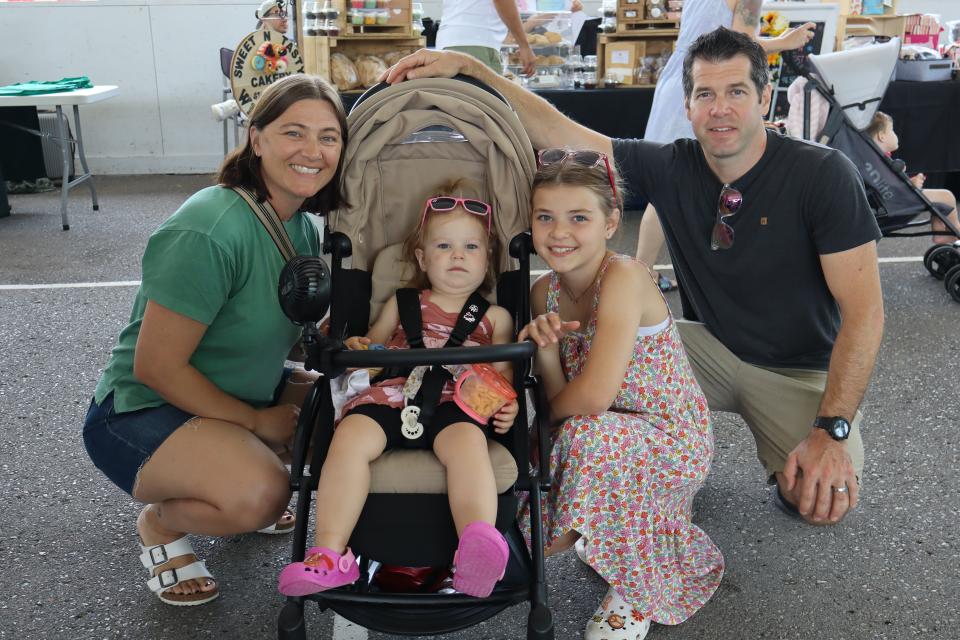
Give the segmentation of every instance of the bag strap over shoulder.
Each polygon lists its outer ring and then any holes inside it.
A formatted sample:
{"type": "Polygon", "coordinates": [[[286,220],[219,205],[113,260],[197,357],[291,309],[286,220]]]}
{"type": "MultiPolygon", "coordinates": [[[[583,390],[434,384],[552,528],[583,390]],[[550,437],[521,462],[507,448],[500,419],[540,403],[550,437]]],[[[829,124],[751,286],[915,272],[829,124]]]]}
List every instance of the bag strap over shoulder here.
{"type": "Polygon", "coordinates": [[[273,240],[285,261],[289,261],[297,255],[292,242],[276,212],[268,201],[260,202],[254,194],[244,187],[238,186],[231,188],[245,200],[273,240]]]}

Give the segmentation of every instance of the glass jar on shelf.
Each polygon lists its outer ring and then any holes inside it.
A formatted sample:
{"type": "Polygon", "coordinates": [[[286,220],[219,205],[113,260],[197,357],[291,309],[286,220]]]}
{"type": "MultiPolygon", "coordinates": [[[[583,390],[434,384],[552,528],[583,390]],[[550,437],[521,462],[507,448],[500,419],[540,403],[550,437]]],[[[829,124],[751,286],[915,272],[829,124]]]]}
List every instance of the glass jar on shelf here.
{"type": "Polygon", "coordinates": [[[423,20],[424,12],[422,3],[416,2],[411,4],[411,11],[412,29],[415,37],[419,37],[422,33],[424,29],[423,20]]]}
{"type": "Polygon", "coordinates": [[[305,36],[314,36],[323,35],[320,31],[322,24],[322,20],[320,17],[320,7],[318,2],[310,1],[303,4],[303,27],[305,36]]]}
{"type": "Polygon", "coordinates": [[[595,89],[597,86],[597,55],[587,55],[583,57],[583,88],[590,89],[595,89]]]}
{"type": "MultiPolygon", "coordinates": [[[[563,69],[564,73],[563,87],[568,89],[573,88],[578,88],[577,77],[577,72],[582,73],[582,57],[579,53],[579,47],[574,47],[574,52],[565,58],[563,69]]],[[[579,81],[582,82],[582,76],[579,81]]]]}
{"type": "Polygon", "coordinates": [[[339,12],[334,6],[332,0],[325,0],[321,9],[318,17],[321,23],[320,29],[326,36],[335,36],[339,35],[339,12]]]}

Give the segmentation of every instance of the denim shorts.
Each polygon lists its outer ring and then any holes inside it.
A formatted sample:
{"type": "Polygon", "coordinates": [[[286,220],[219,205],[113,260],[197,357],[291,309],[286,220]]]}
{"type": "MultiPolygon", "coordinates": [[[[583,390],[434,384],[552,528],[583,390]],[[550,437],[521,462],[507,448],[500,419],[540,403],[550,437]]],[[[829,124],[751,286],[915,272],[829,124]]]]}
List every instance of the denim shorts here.
{"type": "MultiPolygon", "coordinates": [[[[139,470],[169,436],[195,416],[169,404],[121,413],[115,411],[112,391],[99,405],[92,400],[86,416],[83,433],[85,447],[94,465],[119,487],[132,496],[135,483],[139,470]]],[[[272,404],[276,404],[293,369],[285,368],[282,378],[275,391],[272,404]]]]}

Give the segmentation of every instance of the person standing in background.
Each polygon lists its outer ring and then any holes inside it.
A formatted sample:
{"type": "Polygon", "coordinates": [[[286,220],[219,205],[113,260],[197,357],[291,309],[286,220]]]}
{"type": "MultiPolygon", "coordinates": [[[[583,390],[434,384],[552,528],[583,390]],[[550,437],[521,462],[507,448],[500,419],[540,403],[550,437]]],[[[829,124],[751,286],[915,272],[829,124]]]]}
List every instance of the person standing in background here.
{"type": "Polygon", "coordinates": [[[286,35],[289,25],[285,3],[280,3],[276,0],[264,0],[254,15],[258,18],[257,29],[267,29],[286,35]]]}
{"type": "MultiPolygon", "coordinates": [[[[807,23],[786,31],[776,38],[759,38],[760,14],[763,0],[688,0],[684,5],[679,35],[675,50],[662,72],[656,86],[654,97],[644,136],[647,141],[669,143],[681,138],[694,138],[693,129],[684,109],[684,98],[681,80],[683,59],[690,45],[701,35],[723,26],[745,34],[758,41],[767,54],[804,47],[813,37],[815,24],[807,23]]],[[[641,221],[636,258],[653,271],[653,266],[664,244],[664,234],[654,208],[648,205],[641,221]]],[[[668,291],[676,288],[676,284],[660,273],[657,278],[661,290],[668,291]]]]}
{"type": "Polygon", "coordinates": [[[533,75],[535,67],[535,56],[527,41],[515,0],[443,0],[441,19],[435,48],[457,50],[473,56],[502,76],[503,70],[500,54],[500,47],[509,33],[519,45],[518,52],[525,76],[533,75]]]}

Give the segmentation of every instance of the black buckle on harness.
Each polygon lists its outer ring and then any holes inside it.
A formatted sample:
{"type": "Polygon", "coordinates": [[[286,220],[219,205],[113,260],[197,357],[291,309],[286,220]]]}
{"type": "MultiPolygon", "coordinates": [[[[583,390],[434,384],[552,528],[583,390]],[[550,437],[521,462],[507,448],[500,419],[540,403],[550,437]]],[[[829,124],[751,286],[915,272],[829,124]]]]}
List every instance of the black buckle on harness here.
{"type": "MultiPolygon", "coordinates": [[[[396,296],[400,321],[405,333],[408,344],[413,348],[425,348],[423,340],[420,292],[412,288],[397,289],[396,296]]],[[[447,369],[441,366],[433,366],[424,376],[420,389],[411,404],[420,408],[419,422],[426,427],[429,423],[442,394],[445,383],[453,377],[447,369]]],[[[475,291],[470,296],[461,309],[456,323],[444,347],[459,347],[471,335],[481,321],[489,307],[489,302],[475,291]]]]}

